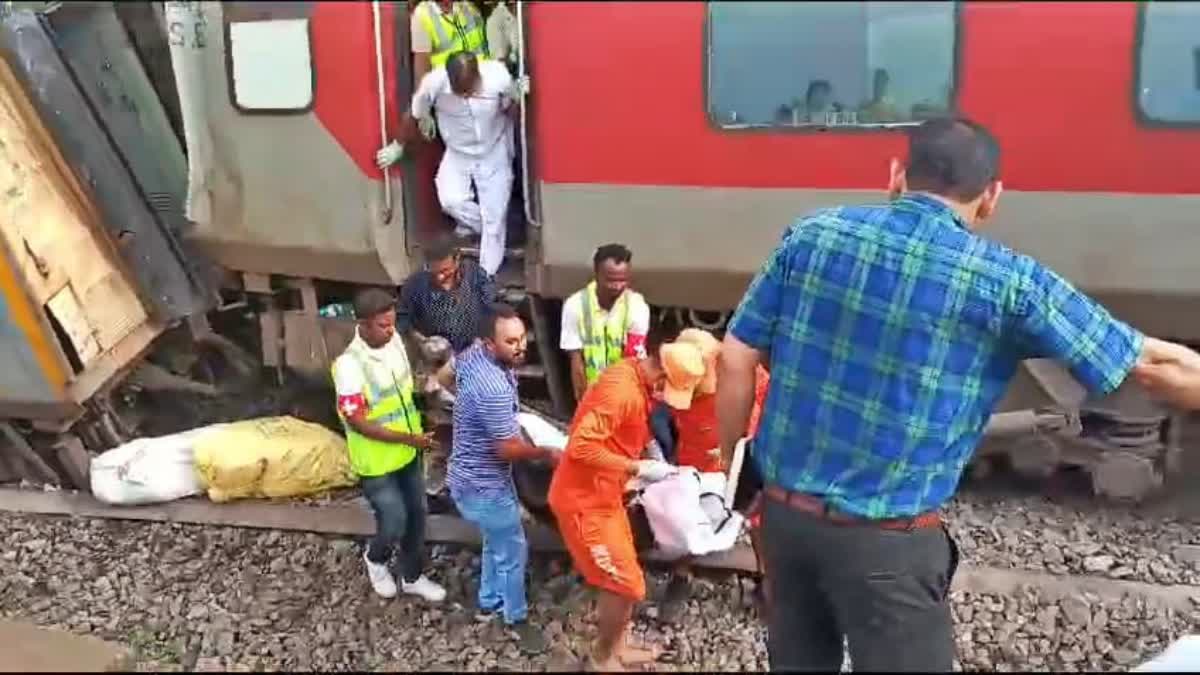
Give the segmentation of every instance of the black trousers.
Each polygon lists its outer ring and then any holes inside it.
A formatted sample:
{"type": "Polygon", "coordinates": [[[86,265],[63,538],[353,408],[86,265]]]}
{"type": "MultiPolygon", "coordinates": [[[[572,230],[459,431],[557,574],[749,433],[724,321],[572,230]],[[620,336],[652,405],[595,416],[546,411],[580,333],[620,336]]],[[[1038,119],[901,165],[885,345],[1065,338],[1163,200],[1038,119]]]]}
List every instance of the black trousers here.
{"type": "Polygon", "coordinates": [[[954,654],[954,636],[948,598],[951,580],[958,564],[958,548],[945,528],[926,528],[903,531],[883,529],[869,525],[839,525],[767,498],[764,504],[762,537],[770,592],[768,652],[771,671],[839,671],[843,660],[843,636],[848,641],[851,664],[855,672],[892,671],[926,672],[951,671],[954,654]]]}

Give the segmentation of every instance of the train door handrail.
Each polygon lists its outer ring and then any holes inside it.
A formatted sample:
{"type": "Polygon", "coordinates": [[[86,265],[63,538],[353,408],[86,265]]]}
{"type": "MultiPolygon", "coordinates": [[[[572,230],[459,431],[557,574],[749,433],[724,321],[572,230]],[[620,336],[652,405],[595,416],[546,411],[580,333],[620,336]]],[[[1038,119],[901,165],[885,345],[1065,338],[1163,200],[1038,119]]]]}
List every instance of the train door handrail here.
{"type": "MultiPolygon", "coordinates": [[[[372,5],[375,59],[376,65],[381,141],[380,147],[385,147],[388,143],[388,137],[386,119],[386,97],[385,74],[383,62],[383,48],[381,30],[381,13],[379,0],[373,0],[372,5]]],[[[390,168],[385,166],[382,170],[383,176],[384,200],[383,223],[388,224],[392,221],[393,204],[390,175],[390,168]]]]}
{"type": "MultiPolygon", "coordinates": [[[[524,193],[523,206],[527,224],[536,227],[541,227],[534,216],[531,204],[532,188],[529,169],[528,121],[527,102],[528,95],[520,97],[520,128],[522,184],[524,193]]],[[[518,63],[518,77],[524,78],[527,74],[525,43],[524,14],[523,9],[526,2],[518,1],[516,5],[516,11],[518,63]]]]}

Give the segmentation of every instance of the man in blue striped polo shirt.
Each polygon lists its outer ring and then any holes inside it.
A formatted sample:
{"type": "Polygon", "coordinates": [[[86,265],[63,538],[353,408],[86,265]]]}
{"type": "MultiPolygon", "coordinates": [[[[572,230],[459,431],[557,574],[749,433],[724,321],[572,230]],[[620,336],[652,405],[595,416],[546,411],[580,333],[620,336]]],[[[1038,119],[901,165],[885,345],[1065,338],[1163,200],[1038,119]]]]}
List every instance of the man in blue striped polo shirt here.
{"type": "Polygon", "coordinates": [[[526,327],[511,307],[499,304],[490,307],[482,322],[479,341],[458,356],[456,375],[457,396],[453,420],[453,444],[448,476],[451,495],[461,515],[479,528],[482,536],[481,576],[478,594],[478,608],[483,616],[501,614],[525,651],[536,653],[546,649],[545,637],[526,621],[525,573],[528,551],[510,462],[526,460],[557,461],[557,451],[533,446],[524,440],[516,417],[519,409],[516,377],[513,369],[524,362],[527,350],[526,327]]]}

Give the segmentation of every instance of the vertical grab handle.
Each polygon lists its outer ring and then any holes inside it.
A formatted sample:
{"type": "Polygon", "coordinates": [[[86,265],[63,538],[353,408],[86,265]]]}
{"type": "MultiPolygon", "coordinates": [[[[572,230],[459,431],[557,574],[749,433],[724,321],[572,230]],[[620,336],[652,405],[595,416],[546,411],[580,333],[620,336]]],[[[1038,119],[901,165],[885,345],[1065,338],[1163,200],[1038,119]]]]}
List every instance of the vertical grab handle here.
{"type": "MultiPolygon", "coordinates": [[[[379,0],[373,0],[372,5],[375,54],[381,140],[380,148],[388,145],[388,138],[386,126],[386,91],[383,61],[383,47],[381,35],[381,13],[379,0]]],[[[383,223],[388,224],[392,221],[393,205],[389,167],[383,167],[383,177],[384,199],[383,223]]]]}
{"type": "MultiPolygon", "coordinates": [[[[532,187],[530,179],[529,165],[528,126],[528,118],[526,96],[522,96],[520,102],[520,139],[522,151],[521,156],[522,183],[524,198],[524,213],[527,223],[534,226],[539,225],[533,216],[531,204],[532,187]]],[[[524,2],[518,1],[516,7],[518,70],[518,77],[524,77],[527,73],[524,26],[524,2]]]]}

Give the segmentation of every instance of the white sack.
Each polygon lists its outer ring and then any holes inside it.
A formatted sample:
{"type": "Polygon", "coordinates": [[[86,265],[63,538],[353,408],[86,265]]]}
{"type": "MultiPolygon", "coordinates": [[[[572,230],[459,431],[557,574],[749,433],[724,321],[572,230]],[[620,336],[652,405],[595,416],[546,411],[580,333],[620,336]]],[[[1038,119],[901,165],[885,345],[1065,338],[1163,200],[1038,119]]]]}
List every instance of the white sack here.
{"type": "Polygon", "coordinates": [[[732,548],[742,528],[743,516],[726,508],[723,493],[725,477],[722,473],[700,474],[692,467],[683,467],[678,474],[646,486],[639,497],[659,550],[668,556],[674,558],[690,555],[698,556],[732,548]]]}
{"type": "Polygon", "coordinates": [[[564,450],[568,439],[567,435],[539,416],[530,413],[522,412],[517,414],[517,420],[520,425],[529,436],[535,446],[553,448],[560,450],[564,450]]]}
{"type": "Polygon", "coordinates": [[[184,432],[156,438],[140,438],[107,451],[92,459],[90,466],[90,482],[92,494],[101,501],[115,505],[135,505],[165,502],[199,494],[204,491],[195,469],[193,444],[200,435],[208,431],[209,426],[184,432]]]}
{"type": "Polygon", "coordinates": [[[1171,644],[1159,655],[1133,669],[1133,672],[1200,672],[1200,635],[1188,635],[1180,638],[1171,644]]]}

